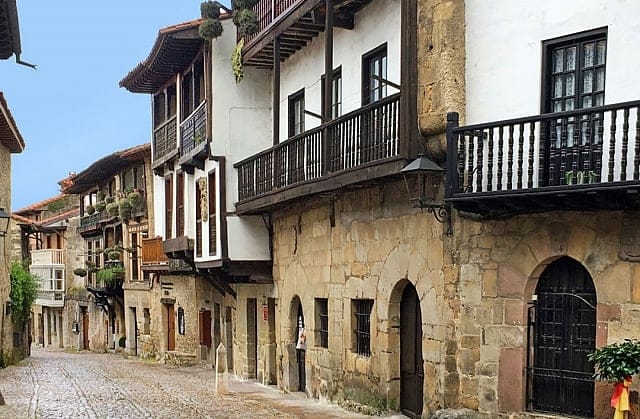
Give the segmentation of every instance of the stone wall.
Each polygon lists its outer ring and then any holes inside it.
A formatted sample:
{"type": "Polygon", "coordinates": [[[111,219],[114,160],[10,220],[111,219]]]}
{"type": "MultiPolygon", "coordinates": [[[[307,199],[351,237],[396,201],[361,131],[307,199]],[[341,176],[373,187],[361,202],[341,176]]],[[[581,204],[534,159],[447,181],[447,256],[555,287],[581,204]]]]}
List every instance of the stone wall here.
{"type": "MultiPolygon", "coordinates": [[[[527,342],[527,325],[526,308],[535,292],[538,278],[548,264],[562,256],[569,256],[582,264],[592,277],[597,293],[597,316],[596,347],[626,339],[640,336],[640,267],[634,254],[637,240],[637,230],[632,225],[638,214],[617,212],[579,213],[566,211],[515,217],[507,220],[482,222],[460,219],[455,228],[455,261],[460,267],[460,292],[461,314],[456,324],[459,346],[457,354],[460,377],[461,406],[492,412],[524,411],[525,407],[525,370],[527,342]]],[[[608,385],[597,384],[595,417],[605,417],[611,413],[607,403],[611,393],[608,385]]],[[[638,391],[638,383],[634,383],[633,390],[638,391]]]]}
{"type": "Polygon", "coordinates": [[[399,335],[400,301],[405,286],[414,286],[420,299],[422,322],[422,350],[424,361],[424,382],[423,401],[425,413],[432,412],[455,399],[458,384],[454,335],[454,318],[458,308],[455,300],[457,271],[446,248],[448,239],[443,233],[443,225],[435,221],[432,215],[412,208],[406,196],[404,184],[397,182],[338,195],[333,201],[325,199],[310,200],[274,214],[274,282],[279,294],[278,330],[279,386],[285,390],[296,391],[298,385],[295,364],[295,336],[297,301],[302,304],[307,334],[306,369],[306,391],[314,397],[338,401],[347,398],[355,402],[383,408],[398,409],[400,393],[400,339],[399,335]],[[352,299],[374,299],[371,317],[371,357],[361,356],[354,353],[352,307],[352,299]],[[329,348],[320,348],[314,332],[317,328],[314,312],[314,298],[327,298],[329,311],[329,348]]]}
{"type": "MultiPolygon", "coordinates": [[[[10,288],[10,282],[9,271],[10,273],[11,242],[10,237],[0,238],[0,356],[7,355],[13,350],[13,329],[10,316],[6,316],[6,309],[5,304],[9,300],[10,288]]],[[[0,145],[0,207],[4,208],[7,212],[11,212],[11,153],[2,145],[0,145]]]]}

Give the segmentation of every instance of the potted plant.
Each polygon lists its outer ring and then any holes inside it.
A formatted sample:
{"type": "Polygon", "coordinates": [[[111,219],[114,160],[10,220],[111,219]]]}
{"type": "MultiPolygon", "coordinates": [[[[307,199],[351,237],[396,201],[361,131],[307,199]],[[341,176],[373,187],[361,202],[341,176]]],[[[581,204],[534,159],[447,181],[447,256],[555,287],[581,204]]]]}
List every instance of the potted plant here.
{"type": "Polygon", "coordinates": [[[88,205],[85,209],[86,213],[89,215],[91,215],[95,213],[95,207],[91,205],[88,205]]]}
{"type": "Polygon", "coordinates": [[[615,418],[621,417],[626,417],[629,410],[629,390],[632,380],[632,376],[640,373],[640,340],[625,339],[623,342],[610,344],[600,348],[588,356],[589,360],[594,363],[596,369],[595,378],[601,380],[615,382],[614,392],[611,399],[611,406],[615,408],[615,418]]]}
{"type": "Polygon", "coordinates": [[[105,210],[106,206],[105,202],[103,201],[99,201],[95,206],[95,211],[99,213],[100,213],[105,210]]]}
{"type": "Polygon", "coordinates": [[[114,203],[115,201],[114,197],[110,196],[106,196],[104,199],[105,204],[107,204],[114,203]]]}
{"type": "Polygon", "coordinates": [[[135,189],[127,195],[127,197],[131,203],[133,208],[138,209],[142,207],[144,203],[144,199],[142,194],[140,190],[136,189],[135,189]]]}
{"type": "Polygon", "coordinates": [[[133,206],[130,199],[126,198],[123,198],[118,201],[119,213],[121,218],[123,219],[127,219],[131,218],[133,206]]]}
{"type": "Polygon", "coordinates": [[[113,202],[106,204],[106,209],[107,213],[111,216],[117,216],[119,213],[119,207],[117,203],[113,202]]]}
{"type": "Polygon", "coordinates": [[[77,268],[73,270],[74,275],[81,277],[85,277],[87,274],[87,270],[83,268],[77,268]]]}
{"type": "Polygon", "coordinates": [[[120,251],[116,249],[106,249],[108,250],[107,253],[108,259],[111,261],[117,261],[121,260],[122,255],[120,251]]]}

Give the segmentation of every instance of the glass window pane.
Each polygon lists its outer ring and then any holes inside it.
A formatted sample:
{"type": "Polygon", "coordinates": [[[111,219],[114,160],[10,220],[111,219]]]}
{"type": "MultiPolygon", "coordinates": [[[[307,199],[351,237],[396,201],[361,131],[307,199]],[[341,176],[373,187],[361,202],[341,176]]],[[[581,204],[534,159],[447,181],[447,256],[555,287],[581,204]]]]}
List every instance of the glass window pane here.
{"type": "Polygon", "coordinates": [[[591,95],[586,95],[588,96],[583,97],[582,106],[583,108],[587,108],[592,106],[592,99],[591,95]]]}
{"type": "Polygon", "coordinates": [[[602,93],[598,93],[600,94],[595,95],[595,106],[600,106],[604,105],[604,94],[602,93]]]}
{"type": "Polygon", "coordinates": [[[565,92],[565,96],[571,96],[575,94],[575,88],[574,90],[575,82],[575,75],[572,73],[565,75],[565,87],[566,91],[565,92]]]}
{"type": "Polygon", "coordinates": [[[564,49],[555,49],[554,51],[552,59],[553,63],[552,65],[553,71],[554,73],[558,73],[563,71],[563,55],[564,49]]]}
{"type": "Polygon", "coordinates": [[[567,111],[574,110],[575,108],[575,99],[572,98],[570,99],[565,100],[565,109],[563,110],[567,111]]]}
{"type": "Polygon", "coordinates": [[[562,81],[562,76],[554,76],[554,85],[553,98],[557,98],[562,97],[563,90],[562,81]]]}
{"type": "Polygon", "coordinates": [[[596,81],[595,90],[598,91],[603,91],[604,89],[605,75],[605,69],[603,68],[600,68],[596,69],[596,81]]]}
{"type": "Polygon", "coordinates": [[[606,55],[606,40],[602,40],[597,42],[596,47],[596,64],[603,64],[605,63],[606,55]]]}
{"type": "Polygon", "coordinates": [[[585,70],[583,74],[583,89],[582,93],[589,93],[593,91],[593,75],[592,70],[585,70]]]}
{"type": "Polygon", "coordinates": [[[584,52],[584,67],[588,67],[593,66],[594,62],[594,43],[586,43],[583,48],[584,52]]]}
{"type": "Polygon", "coordinates": [[[566,49],[566,70],[568,71],[575,70],[576,47],[571,47],[566,49]]]}
{"type": "Polygon", "coordinates": [[[562,101],[554,101],[553,104],[553,111],[556,112],[560,112],[563,110],[562,107],[562,101]]]}

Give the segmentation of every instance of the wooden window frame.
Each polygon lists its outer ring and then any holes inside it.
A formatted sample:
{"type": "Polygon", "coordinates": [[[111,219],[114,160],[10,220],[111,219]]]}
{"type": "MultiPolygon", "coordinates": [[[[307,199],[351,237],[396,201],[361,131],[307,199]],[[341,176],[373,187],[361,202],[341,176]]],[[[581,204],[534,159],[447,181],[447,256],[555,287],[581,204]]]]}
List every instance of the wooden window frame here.
{"type": "MultiPolygon", "coordinates": [[[[542,114],[553,112],[552,107],[552,76],[553,70],[551,69],[552,55],[554,48],[566,46],[577,45],[593,40],[604,38],[607,43],[608,50],[608,27],[602,27],[542,41],[542,57],[541,84],[542,88],[540,109],[542,114]]],[[[583,81],[583,73],[580,68],[581,64],[582,52],[577,47],[576,62],[575,96],[577,101],[574,109],[582,109],[582,95],[580,91],[583,81]]],[[[606,57],[605,60],[605,86],[603,94],[606,94],[606,57]]]]}
{"type": "Polygon", "coordinates": [[[173,173],[171,173],[165,177],[165,240],[173,239],[173,231],[172,227],[173,221],[173,194],[174,196],[173,187],[173,173]]]}
{"type": "MultiPolygon", "coordinates": [[[[342,67],[340,66],[332,71],[332,86],[331,111],[330,120],[335,119],[342,115],[342,67]]],[[[321,78],[321,113],[324,117],[325,107],[325,91],[326,75],[323,74],[321,78]]]]}
{"type": "Polygon", "coordinates": [[[288,96],[288,138],[293,137],[302,133],[305,131],[305,89],[303,88],[288,96]],[[301,103],[300,109],[300,113],[296,115],[295,108],[297,103],[301,103]],[[297,116],[300,118],[300,122],[296,125],[295,117],[297,116]],[[300,132],[296,132],[296,128],[300,128],[300,132]]]}
{"type": "Polygon", "coordinates": [[[372,103],[382,99],[387,96],[387,84],[379,80],[380,86],[374,89],[370,89],[371,75],[369,69],[372,62],[386,58],[387,62],[385,68],[385,74],[380,76],[384,79],[387,79],[388,63],[388,56],[387,43],[385,43],[362,55],[362,98],[361,102],[362,106],[372,103]],[[379,98],[375,100],[371,100],[371,92],[375,90],[379,90],[379,98]]]}
{"type": "Polygon", "coordinates": [[[208,173],[207,183],[208,191],[208,216],[209,238],[208,242],[209,248],[208,250],[211,257],[217,254],[217,189],[216,180],[217,182],[216,170],[213,170],[208,173]]]}
{"type": "Polygon", "coordinates": [[[185,179],[184,172],[178,171],[176,174],[176,199],[175,197],[176,205],[176,237],[180,237],[185,235],[185,204],[184,191],[185,179]]]}
{"type": "Polygon", "coordinates": [[[315,298],[316,324],[316,337],[315,342],[317,347],[328,348],[329,325],[328,302],[328,298],[315,298]]]}

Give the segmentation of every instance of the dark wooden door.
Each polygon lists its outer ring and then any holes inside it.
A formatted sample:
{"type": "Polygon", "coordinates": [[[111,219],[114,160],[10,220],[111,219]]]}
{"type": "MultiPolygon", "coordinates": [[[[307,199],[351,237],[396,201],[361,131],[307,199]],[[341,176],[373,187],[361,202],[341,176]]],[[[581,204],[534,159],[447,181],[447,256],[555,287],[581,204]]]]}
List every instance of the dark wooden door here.
{"type": "Polygon", "coordinates": [[[247,346],[248,378],[257,378],[257,301],[254,297],[247,299],[247,346]]]}
{"type": "Polygon", "coordinates": [[[400,397],[401,401],[400,406],[402,413],[413,418],[421,416],[423,404],[423,390],[424,370],[422,354],[422,326],[420,304],[417,293],[413,285],[409,284],[405,287],[401,301],[400,328],[400,364],[401,378],[400,397]]]}
{"type": "Polygon", "coordinates": [[[167,305],[167,351],[175,351],[175,312],[173,303],[172,304],[167,305]]]}
{"type": "Polygon", "coordinates": [[[82,335],[83,343],[83,349],[88,350],[89,348],[89,316],[87,311],[85,307],[82,310],[82,331],[83,337],[82,335]]]}
{"type": "Polygon", "coordinates": [[[535,410],[576,416],[593,417],[594,393],[593,366],[586,357],[595,350],[596,320],[596,293],[591,277],[584,267],[575,260],[565,257],[549,265],[541,276],[536,290],[537,302],[534,311],[534,318],[530,320],[530,328],[533,332],[533,364],[530,368],[532,386],[531,399],[531,407],[535,410]]]}
{"type": "MultiPolygon", "coordinates": [[[[305,359],[305,349],[296,349],[296,357],[298,373],[298,391],[305,392],[306,388],[306,382],[305,359]]],[[[297,342],[301,330],[305,327],[303,310],[301,303],[298,307],[297,316],[297,324],[295,340],[293,341],[297,342]]]]}

